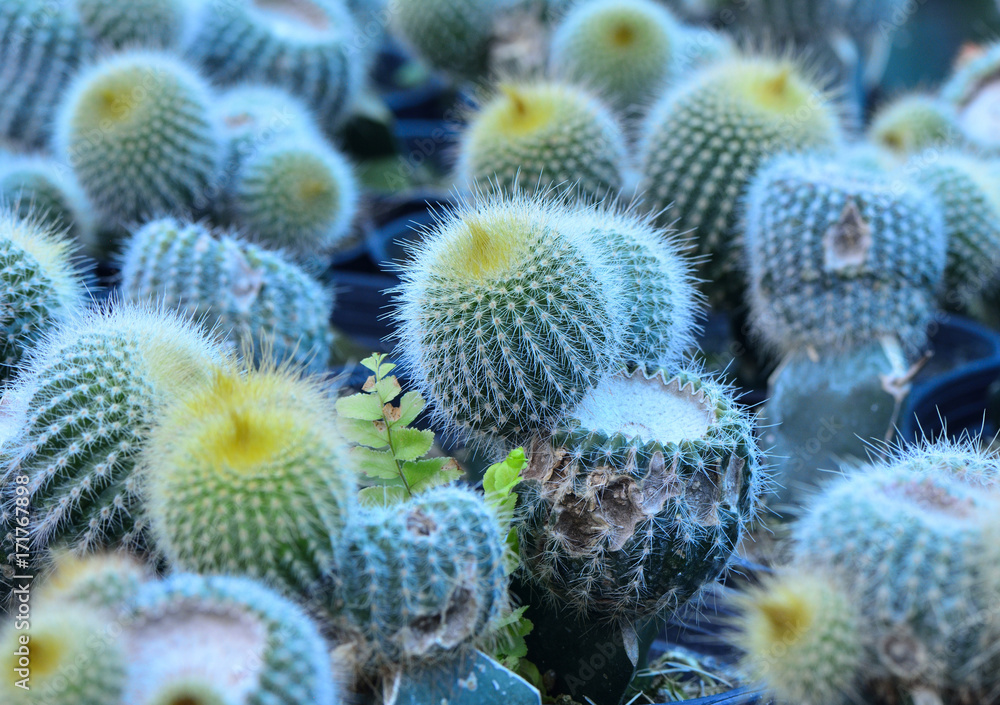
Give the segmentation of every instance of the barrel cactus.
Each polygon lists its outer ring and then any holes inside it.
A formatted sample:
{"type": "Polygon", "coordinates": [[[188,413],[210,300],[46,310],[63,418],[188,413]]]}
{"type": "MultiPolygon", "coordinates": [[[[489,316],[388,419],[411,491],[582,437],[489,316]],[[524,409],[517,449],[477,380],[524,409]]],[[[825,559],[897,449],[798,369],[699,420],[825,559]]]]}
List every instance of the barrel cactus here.
{"type": "Polygon", "coordinates": [[[953,107],[939,98],[920,94],[907,94],[881,107],[874,116],[869,131],[870,138],[874,143],[887,149],[902,159],[915,155],[931,147],[959,146],[962,142],[957,116],[953,107]]]}
{"type": "Polygon", "coordinates": [[[138,46],[152,48],[168,48],[177,44],[184,30],[189,8],[189,0],[132,0],[126,3],[115,0],[73,0],[85,29],[98,45],[113,50],[131,49],[138,46]]]}
{"type": "Polygon", "coordinates": [[[42,601],[73,602],[93,608],[114,612],[124,609],[138,593],[143,584],[153,579],[151,569],[137,558],[123,552],[110,552],[81,556],[65,550],[53,551],[53,561],[36,593],[42,601]]]}
{"type": "Polygon", "coordinates": [[[433,67],[450,72],[459,78],[474,79],[487,72],[495,17],[504,5],[504,0],[397,0],[393,6],[392,25],[397,34],[407,42],[433,67]]]}
{"type": "Polygon", "coordinates": [[[1000,77],[1000,43],[994,43],[979,55],[958,68],[942,87],[940,93],[941,98],[957,112],[958,125],[961,132],[975,147],[995,154],[1000,148],[997,102],[997,82],[1000,77]]]}

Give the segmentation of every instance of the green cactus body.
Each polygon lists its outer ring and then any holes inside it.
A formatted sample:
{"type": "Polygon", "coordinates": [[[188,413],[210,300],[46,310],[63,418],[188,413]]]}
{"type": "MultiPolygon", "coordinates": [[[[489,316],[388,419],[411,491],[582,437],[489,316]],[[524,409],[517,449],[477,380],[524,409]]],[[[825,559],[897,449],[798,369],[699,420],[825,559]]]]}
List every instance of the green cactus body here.
{"type": "Polygon", "coordinates": [[[96,255],[98,251],[96,216],[86,196],[70,171],[62,168],[57,162],[49,158],[20,156],[0,158],[0,197],[6,206],[15,209],[22,219],[34,218],[55,230],[63,231],[80,245],[88,255],[96,255]]]}
{"type": "Polygon", "coordinates": [[[997,113],[1000,102],[1000,43],[994,43],[979,56],[969,61],[956,71],[943,85],[940,92],[941,99],[957,111],[958,124],[962,133],[977,148],[994,153],[1000,151],[1000,118],[997,113]]]}
{"type": "Polygon", "coordinates": [[[112,312],[99,311],[78,317],[54,332],[32,355],[27,366],[3,398],[12,410],[3,438],[4,508],[12,517],[26,499],[16,489],[25,486],[32,519],[28,530],[36,552],[50,545],[64,544],[79,553],[122,545],[141,549],[146,544],[146,523],[141,498],[141,482],[135,471],[136,459],[148,436],[148,424],[155,419],[164,400],[183,393],[193,381],[208,377],[223,358],[223,352],[190,323],[174,315],[121,304],[112,312]]]}
{"type": "Polygon", "coordinates": [[[670,77],[681,29],[672,14],[662,5],[650,0],[597,0],[575,6],[563,19],[552,37],[551,62],[556,75],[591,86],[619,111],[630,111],[647,104],[657,95],[670,77]]]}
{"type": "Polygon", "coordinates": [[[122,269],[122,289],[126,298],[137,301],[160,301],[169,308],[177,308],[203,320],[207,327],[229,336],[233,345],[262,359],[267,356],[320,370],[327,367],[333,335],[329,324],[333,303],[331,294],[317,281],[283,256],[198,224],[187,223],[168,218],[151,222],[136,231],[126,246],[122,269]]]}
{"type": "Polygon", "coordinates": [[[43,0],[5,0],[0,6],[0,115],[0,138],[28,148],[43,148],[50,140],[50,129],[59,104],[74,73],[91,58],[94,49],[81,24],[78,16],[68,3],[43,0]]]}
{"type": "Polygon", "coordinates": [[[324,129],[332,127],[344,116],[360,87],[363,77],[362,63],[354,48],[355,27],[352,16],[341,0],[240,0],[233,2],[204,2],[196,18],[196,29],[187,44],[188,54],[199,63],[213,80],[226,86],[246,80],[280,87],[301,98],[315,113],[324,129]]]}
{"type": "Polygon", "coordinates": [[[123,609],[139,592],[143,584],[152,579],[150,569],[135,558],[122,552],[79,556],[71,552],[57,551],[55,555],[53,566],[37,593],[39,599],[57,602],[73,602],[113,612],[123,609]]]}
{"type": "Polygon", "coordinates": [[[803,347],[842,350],[885,336],[896,336],[910,352],[920,348],[926,340],[926,328],[934,312],[944,270],[947,246],[940,209],[935,199],[921,188],[879,173],[830,160],[792,155],[778,158],[757,176],[749,192],[745,236],[750,285],[749,296],[755,332],[781,352],[803,347]]]}
{"type": "Polygon", "coordinates": [[[289,595],[311,595],[333,563],[331,537],[338,536],[356,490],[354,470],[347,462],[336,432],[332,399],[327,398],[314,381],[300,379],[293,371],[228,371],[193,389],[188,396],[165,409],[151,435],[143,464],[149,479],[148,508],[157,546],[176,569],[205,573],[246,575],[260,579],[289,595]]]}
{"type": "Polygon", "coordinates": [[[345,157],[318,138],[289,138],[264,148],[245,162],[233,187],[233,208],[236,221],[253,239],[273,248],[279,248],[305,261],[318,259],[322,254],[332,251],[348,234],[357,209],[358,191],[352,169],[345,157]]]}
{"type": "Polygon", "coordinates": [[[98,45],[117,51],[138,47],[159,48],[172,47],[179,42],[187,16],[189,0],[131,0],[125,3],[118,0],[75,0],[75,5],[85,28],[98,45]]]}
{"type": "Polygon", "coordinates": [[[908,387],[904,382],[909,366],[899,343],[887,338],[839,353],[830,353],[822,347],[814,351],[799,350],[789,353],[770,381],[763,444],[769,448],[775,489],[767,498],[777,511],[797,505],[837,470],[842,462],[860,461],[868,457],[872,447],[891,440],[908,387]]]}
{"type": "Polygon", "coordinates": [[[426,491],[400,506],[369,509],[355,516],[347,526],[337,548],[340,583],[339,590],[346,619],[364,638],[374,663],[384,665],[438,659],[487,635],[490,623],[500,617],[507,604],[507,582],[504,559],[505,544],[496,515],[479,494],[456,487],[440,487],[426,491]]]}
{"type": "Polygon", "coordinates": [[[794,560],[806,568],[835,572],[852,592],[864,623],[864,682],[909,688],[922,687],[936,691],[944,702],[987,702],[986,693],[997,686],[995,667],[989,677],[992,683],[979,683],[969,672],[969,664],[996,663],[996,654],[987,638],[995,634],[996,619],[982,620],[996,608],[996,592],[986,596],[977,591],[978,564],[983,538],[983,512],[995,516],[998,509],[998,467],[995,459],[964,446],[941,443],[927,447],[912,448],[886,463],[864,467],[828,485],[822,493],[814,497],[793,528],[794,560]],[[970,691],[980,696],[966,699],[970,691]]]}
{"type": "Polygon", "coordinates": [[[436,69],[443,70],[463,79],[474,79],[487,73],[495,17],[503,5],[503,0],[398,0],[393,6],[392,26],[395,32],[412,46],[420,56],[436,69]]]}
{"type": "MultiPolygon", "coordinates": [[[[210,577],[179,573],[161,582],[146,584],[126,615],[124,640],[128,657],[128,682],[121,703],[164,704],[165,693],[180,691],[203,699],[192,701],[197,705],[215,705],[219,702],[261,705],[335,705],[343,701],[332,673],[329,649],[314,624],[300,607],[250,579],[220,576],[210,577]]],[[[172,705],[179,701],[165,700],[172,705]]]]}
{"type": "Polygon", "coordinates": [[[694,231],[699,255],[712,258],[699,270],[713,303],[736,305],[743,298],[744,278],[737,245],[739,206],[749,183],[763,161],[777,153],[832,148],[839,143],[840,133],[835,111],[825,102],[822,93],[789,62],[756,58],[742,58],[715,64],[673,88],[651,109],[643,128],[639,152],[642,156],[640,189],[646,192],[646,206],[659,216],[662,225],[674,223],[681,231],[694,231]]]}
{"type": "Polygon", "coordinates": [[[575,228],[565,228],[569,207],[538,198],[495,196],[456,211],[427,233],[412,259],[402,270],[395,317],[399,325],[400,356],[423,395],[434,403],[439,418],[453,430],[487,441],[528,435],[580,400],[587,389],[620,360],[620,344],[630,323],[618,274],[599,248],[575,228]]]}
{"type": "Polygon", "coordinates": [[[497,190],[509,193],[522,189],[528,192],[554,191],[599,200],[607,196],[614,197],[622,187],[626,156],[625,138],[609,109],[584,89],[568,83],[536,81],[532,82],[503,84],[495,96],[487,102],[473,118],[461,139],[458,168],[458,181],[471,187],[497,190]]]}
{"type": "Polygon", "coordinates": [[[641,368],[605,379],[559,422],[550,436],[534,440],[529,450],[529,462],[519,494],[526,510],[518,525],[521,561],[529,577],[563,605],[594,618],[635,621],[681,605],[707,583],[716,579],[728,564],[748,522],[755,516],[764,480],[751,417],[737,406],[729,390],[700,374],[681,372],[673,376],[641,368]]]}
{"type": "Polygon", "coordinates": [[[957,146],[963,142],[955,110],[947,103],[934,97],[918,94],[908,94],[880,108],[873,118],[869,133],[872,142],[888,150],[901,159],[917,154],[929,148],[948,145],[957,146]]]}
{"type": "Polygon", "coordinates": [[[8,379],[22,362],[25,355],[47,335],[81,311],[84,305],[84,284],[72,265],[72,245],[43,223],[30,219],[24,220],[6,209],[0,209],[0,379],[8,379]]]}
{"type": "Polygon", "coordinates": [[[906,169],[913,179],[939,199],[944,210],[944,223],[948,246],[945,280],[944,303],[950,308],[962,308],[978,300],[1000,272],[1000,176],[995,173],[994,165],[988,161],[957,152],[917,157],[906,169]]]}
{"type": "Polygon", "coordinates": [[[126,676],[126,658],[118,633],[103,615],[78,605],[48,602],[33,605],[30,615],[30,627],[26,628],[23,620],[7,620],[0,632],[1,665],[6,676],[0,680],[0,697],[7,705],[106,705],[120,702],[126,676]],[[21,638],[25,634],[30,638],[26,645],[21,638]]]}
{"type": "Polygon", "coordinates": [[[77,75],[62,104],[56,132],[57,152],[70,164],[88,197],[106,220],[121,226],[153,215],[185,212],[203,206],[221,164],[222,146],[211,118],[209,91],[202,78],[167,53],[136,51],[113,55],[77,75]]]}

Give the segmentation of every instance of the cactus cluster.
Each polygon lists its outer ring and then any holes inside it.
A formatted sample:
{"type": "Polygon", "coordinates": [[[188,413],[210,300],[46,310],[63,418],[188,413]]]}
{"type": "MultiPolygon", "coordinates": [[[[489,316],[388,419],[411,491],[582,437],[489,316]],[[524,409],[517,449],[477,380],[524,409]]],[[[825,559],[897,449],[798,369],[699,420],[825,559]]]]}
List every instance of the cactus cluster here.
{"type": "Polygon", "coordinates": [[[135,0],[125,3],[114,0],[74,0],[81,22],[96,44],[105,49],[120,50],[138,47],[157,48],[167,48],[177,44],[183,32],[189,10],[189,0],[135,0]]]}

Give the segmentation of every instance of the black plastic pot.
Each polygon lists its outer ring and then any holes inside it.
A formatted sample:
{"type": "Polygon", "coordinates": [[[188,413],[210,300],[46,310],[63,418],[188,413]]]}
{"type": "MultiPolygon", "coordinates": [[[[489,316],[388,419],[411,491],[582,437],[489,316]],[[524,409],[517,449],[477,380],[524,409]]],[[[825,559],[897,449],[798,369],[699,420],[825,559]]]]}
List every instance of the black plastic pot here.
{"type": "Polygon", "coordinates": [[[444,119],[446,112],[454,101],[453,92],[447,82],[438,74],[429,74],[426,81],[417,86],[401,87],[397,81],[399,72],[412,60],[403,48],[390,39],[382,47],[373,71],[373,78],[386,104],[398,118],[430,120],[439,120],[444,119]]]}
{"type": "Polygon", "coordinates": [[[381,270],[391,274],[391,263],[403,261],[407,256],[406,245],[420,240],[422,228],[431,226],[435,221],[435,214],[442,215],[454,206],[454,201],[450,195],[434,191],[417,191],[391,200],[387,199],[380,204],[376,229],[370,234],[367,243],[369,257],[381,270]]]}
{"type": "Polygon", "coordinates": [[[393,345],[392,341],[387,339],[392,331],[388,318],[392,305],[392,296],[390,289],[398,284],[398,279],[384,275],[338,270],[329,270],[327,278],[335,289],[337,298],[331,322],[341,333],[349,337],[353,343],[369,351],[389,352],[393,345]]]}

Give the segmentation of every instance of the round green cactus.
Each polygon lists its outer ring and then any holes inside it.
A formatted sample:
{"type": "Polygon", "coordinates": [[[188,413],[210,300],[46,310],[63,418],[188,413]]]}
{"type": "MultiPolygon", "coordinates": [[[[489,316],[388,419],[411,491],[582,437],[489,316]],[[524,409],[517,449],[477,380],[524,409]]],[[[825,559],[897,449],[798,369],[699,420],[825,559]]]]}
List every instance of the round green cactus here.
{"type": "Polygon", "coordinates": [[[153,428],[143,464],[148,474],[148,511],[158,547],[172,566],[180,570],[255,577],[288,594],[312,595],[332,565],[332,541],[339,534],[356,491],[353,467],[347,461],[335,429],[333,403],[314,380],[302,379],[292,371],[265,369],[258,371],[227,371],[196,387],[185,398],[166,408],[153,428]]]}
{"type": "Polygon", "coordinates": [[[98,45],[117,51],[138,47],[165,48],[173,46],[179,42],[189,10],[189,0],[131,0],[125,3],[118,0],[73,0],[85,28],[98,45]]]}
{"type": "Polygon", "coordinates": [[[942,87],[940,93],[941,99],[957,111],[957,121],[962,134],[976,147],[994,153],[1000,150],[1000,121],[998,117],[998,103],[1000,96],[1000,42],[990,45],[986,50],[957,69],[942,87]]]}
{"type": "Polygon", "coordinates": [[[143,584],[152,579],[150,568],[134,557],[123,552],[103,553],[80,556],[68,551],[54,551],[52,564],[36,594],[41,601],[72,602],[114,612],[121,610],[137,595],[143,584]]]}
{"type": "Polygon", "coordinates": [[[166,693],[179,692],[202,699],[180,701],[204,705],[241,702],[263,705],[336,705],[343,702],[331,670],[330,650],[314,624],[300,607],[250,579],[220,576],[210,577],[180,573],[160,582],[146,584],[125,616],[125,637],[128,648],[129,679],[121,703],[177,704],[177,700],[166,700],[166,693]]]}
{"type": "Polygon", "coordinates": [[[222,145],[211,118],[208,86],[197,74],[167,53],[135,51],[112,55],[76,76],[61,106],[55,138],[59,156],[71,166],[85,192],[107,221],[123,226],[150,216],[183,212],[202,206],[221,165],[222,145]]]}
{"type": "Polygon", "coordinates": [[[446,71],[460,78],[474,79],[487,73],[495,17],[504,5],[504,0],[397,0],[393,5],[392,26],[396,33],[413,47],[419,55],[435,68],[446,71]]]}
{"type": "Polygon", "coordinates": [[[384,665],[438,659],[487,636],[490,623],[500,617],[508,602],[504,557],[506,545],[495,513],[479,494],[459,487],[437,487],[417,496],[402,505],[365,510],[351,519],[337,545],[340,599],[344,600],[343,613],[350,627],[361,635],[373,664],[384,665]]]}
{"type": "Polygon", "coordinates": [[[844,350],[880,337],[896,336],[910,352],[921,348],[926,339],[926,330],[934,311],[944,272],[947,246],[940,207],[934,197],[919,187],[878,172],[829,159],[794,155],[777,158],[757,176],[749,192],[745,235],[751,314],[756,334],[780,351],[804,348],[844,350]]]}
{"type": "Polygon", "coordinates": [[[756,514],[765,480],[755,439],[753,419],[737,405],[730,391],[708,377],[690,372],[671,374],[640,368],[606,378],[586,394],[580,404],[562,417],[550,436],[539,436],[532,442],[520,496],[526,511],[517,524],[522,564],[531,580],[571,609],[595,618],[634,621],[681,605],[725,570],[747,525],[756,514]]]}
{"type": "Polygon", "coordinates": [[[645,205],[660,216],[661,225],[674,224],[682,231],[692,231],[704,263],[700,270],[707,291],[714,304],[738,305],[743,296],[744,277],[738,245],[740,204],[748,185],[763,161],[779,153],[832,148],[841,140],[837,116],[821,91],[791,61],[746,57],[714,64],[671,89],[651,110],[644,124],[638,153],[642,155],[640,189],[645,192],[645,205]]]}
{"type": "Polygon", "coordinates": [[[327,367],[333,336],[329,323],[334,297],[319,282],[283,256],[200,224],[187,223],[168,218],[151,222],[136,231],[126,245],[122,263],[122,290],[125,297],[135,301],[159,301],[167,307],[182,310],[203,321],[206,327],[229,336],[232,345],[261,359],[267,356],[320,370],[327,367]]]}
{"type": "Polygon", "coordinates": [[[497,93],[481,107],[461,137],[458,168],[458,182],[472,187],[513,193],[518,190],[572,194],[595,200],[617,195],[623,184],[626,155],[625,138],[609,109],[584,89],[568,83],[547,81],[501,83],[497,93]]]}
{"type": "Polygon", "coordinates": [[[541,198],[493,196],[449,214],[429,232],[402,271],[395,314],[401,343],[398,354],[425,397],[433,401],[439,419],[452,429],[485,441],[525,435],[547,424],[582,398],[585,392],[620,361],[620,346],[630,323],[618,272],[600,248],[575,227],[565,228],[570,207],[541,198]]]}
{"type": "Polygon", "coordinates": [[[932,147],[962,144],[957,115],[952,106],[934,97],[920,94],[906,94],[880,108],[873,118],[869,133],[871,141],[903,159],[932,147]]]}
{"type": "Polygon", "coordinates": [[[38,149],[47,145],[51,135],[51,128],[59,105],[74,74],[94,54],[94,48],[83,27],[76,11],[70,3],[45,0],[6,0],[0,4],[0,77],[0,138],[27,148],[38,149]]]}
{"type": "Polygon", "coordinates": [[[147,523],[143,510],[141,480],[136,471],[136,460],[147,439],[150,423],[156,418],[163,403],[175,395],[182,395],[193,382],[210,376],[224,358],[223,352],[191,323],[173,314],[122,304],[110,312],[103,310],[87,313],[65,323],[34,351],[27,365],[3,398],[11,410],[3,441],[3,504],[10,514],[25,502],[32,508],[28,532],[34,552],[40,552],[49,545],[64,545],[80,553],[107,547],[127,546],[142,549],[146,544],[147,523]]]}
{"type": "Polygon", "coordinates": [[[235,2],[207,2],[201,4],[194,21],[195,30],[187,42],[188,54],[202,66],[209,77],[218,83],[228,85],[243,81],[259,82],[284,88],[307,103],[324,127],[335,125],[344,115],[361,86],[363,78],[363,64],[353,43],[356,31],[352,16],[342,0],[242,0],[235,2]]]}
{"type": "Polygon", "coordinates": [[[652,0],[598,0],[576,5],[562,20],[552,36],[551,63],[557,75],[591,86],[619,111],[631,111],[648,103],[657,95],[670,77],[679,40],[680,28],[672,14],[662,5],[652,0]]]}

